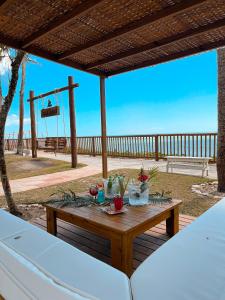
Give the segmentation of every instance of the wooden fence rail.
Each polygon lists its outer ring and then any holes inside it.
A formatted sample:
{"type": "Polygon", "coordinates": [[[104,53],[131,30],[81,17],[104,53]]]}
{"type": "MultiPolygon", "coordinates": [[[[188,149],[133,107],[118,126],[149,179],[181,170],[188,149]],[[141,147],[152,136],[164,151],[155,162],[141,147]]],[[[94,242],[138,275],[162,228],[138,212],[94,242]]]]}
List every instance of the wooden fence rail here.
{"type": "MultiPolygon", "coordinates": [[[[117,136],[107,136],[107,151],[109,156],[114,157],[141,158],[163,159],[167,155],[179,156],[210,157],[212,161],[216,161],[217,147],[217,133],[190,133],[186,134],[167,134],[149,135],[117,136]]],[[[97,136],[88,136],[84,137],[78,137],[77,140],[78,153],[83,154],[96,156],[97,155],[101,155],[101,137],[97,136]]],[[[17,139],[5,139],[5,150],[14,150],[17,146],[17,139]]],[[[24,139],[24,149],[31,149],[31,139],[24,139]]],[[[64,151],[70,153],[70,138],[67,138],[67,147],[64,151]]],[[[45,143],[45,138],[38,138],[38,144],[41,145],[45,143]]]]}

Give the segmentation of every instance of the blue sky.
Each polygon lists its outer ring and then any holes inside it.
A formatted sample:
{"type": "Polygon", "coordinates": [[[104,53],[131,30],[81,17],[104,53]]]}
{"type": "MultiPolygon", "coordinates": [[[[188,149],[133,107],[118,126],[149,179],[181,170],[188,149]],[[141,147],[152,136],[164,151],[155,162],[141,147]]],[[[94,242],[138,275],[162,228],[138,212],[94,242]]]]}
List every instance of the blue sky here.
{"type": "MultiPolygon", "coordinates": [[[[208,132],[217,130],[217,59],[215,50],[206,53],[143,69],[111,77],[106,80],[107,124],[108,135],[137,134],[193,132],[208,132]]],[[[100,134],[99,82],[98,77],[36,57],[32,57],[39,63],[27,65],[26,96],[27,100],[30,89],[34,90],[36,95],[63,86],[67,85],[67,76],[72,75],[79,84],[79,88],[75,89],[77,128],[77,134],[80,136],[100,134]]],[[[62,114],[59,118],[59,135],[64,135],[64,131],[69,135],[68,94],[65,92],[59,95],[58,100],[61,104],[61,113],[63,109],[66,126],[64,130],[62,114]]],[[[18,131],[18,93],[16,94],[10,113],[6,129],[6,133],[18,131]]],[[[56,136],[56,117],[46,119],[48,135],[56,136]]],[[[38,136],[46,135],[45,121],[38,116],[38,136]]],[[[29,104],[25,102],[25,130],[29,130],[29,104]]],[[[40,111],[43,105],[40,101],[35,111],[40,111]]],[[[4,86],[7,87],[7,77],[4,77],[4,86]]],[[[52,103],[56,103],[54,97],[51,97],[52,103]]],[[[46,98],[44,105],[48,105],[46,98]]]]}

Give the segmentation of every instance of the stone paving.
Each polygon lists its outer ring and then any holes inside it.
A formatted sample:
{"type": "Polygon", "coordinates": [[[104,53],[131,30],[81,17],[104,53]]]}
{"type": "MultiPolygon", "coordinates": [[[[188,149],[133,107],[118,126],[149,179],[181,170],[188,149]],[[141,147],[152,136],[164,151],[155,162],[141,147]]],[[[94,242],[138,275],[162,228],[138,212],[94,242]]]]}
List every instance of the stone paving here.
{"type": "MultiPolygon", "coordinates": [[[[94,157],[85,155],[78,155],[78,161],[87,165],[88,166],[78,169],[73,169],[68,171],[64,171],[51,174],[42,175],[20,179],[10,181],[11,187],[13,193],[26,191],[30,190],[59,184],[77,179],[82,178],[89,176],[95,175],[101,172],[101,157],[99,156],[94,157]]],[[[121,169],[122,168],[139,169],[143,164],[146,169],[155,166],[157,166],[161,172],[166,172],[166,161],[161,160],[157,162],[153,160],[138,159],[118,158],[108,158],[108,166],[109,170],[121,169]]],[[[70,155],[60,154],[55,155],[47,152],[39,151],[38,154],[39,157],[46,157],[59,160],[70,161],[70,155]]],[[[197,176],[201,176],[201,171],[195,170],[182,169],[178,169],[177,173],[197,176]]],[[[216,168],[215,164],[210,165],[209,174],[209,178],[213,179],[217,178],[216,172],[216,168]]],[[[0,195],[3,195],[3,191],[0,187],[0,195]]]]}

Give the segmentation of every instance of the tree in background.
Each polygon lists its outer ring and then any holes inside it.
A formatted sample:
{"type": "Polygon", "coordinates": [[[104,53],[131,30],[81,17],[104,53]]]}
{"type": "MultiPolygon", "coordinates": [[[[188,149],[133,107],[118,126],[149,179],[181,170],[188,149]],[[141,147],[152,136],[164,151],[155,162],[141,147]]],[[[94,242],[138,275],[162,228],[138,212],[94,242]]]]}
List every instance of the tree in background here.
{"type": "Polygon", "coordinates": [[[37,62],[31,59],[28,54],[25,54],[24,58],[22,62],[21,69],[21,83],[20,87],[19,104],[19,128],[18,137],[17,150],[17,154],[19,154],[23,155],[23,141],[24,123],[24,93],[25,89],[26,73],[26,67],[27,63],[30,63],[37,64],[37,62]]]}
{"type": "Polygon", "coordinates": [[[24,95],[25,85],[26,71],[27,55],[25,55],[23,61],[22,60],[21,82],[19,100],[19,130],[18,137],[17,150],[17,154],[22,154],[23,156],[23,139],[24,121],[24,95]]]}
{"type": "Polygon", "coordinates": [[[221,192],[225,192],[225,48],[221,48],[217,50],[218,56],[218,140],[217,161],[217,165],[218,185],[218,191],[221,192]]]}
{"type": "MultiPolygon", "coordinates": [[[[0,63],[1,65],[2,63],[5,58],[6,53],[7,49],[8,48],[3,45],[0,45],[0,63]]],[[[3,102],[3,95],[2,90],[1,79],[0,81],[0,113],[1,111],[1,110],[3,102]]],[[[3,75],[4,72],[2,64],[0,67],[0,76],[3,75]]]]}
{"type": "MultiPolygon", "coordinates": [[[[6,200],[9,210],[13,214],[18,215],[20,214],[15,203],[13,199],[10,185],[7,173],[6,162],[5,163],[4,142],[5,126],[8,114],[14,97],[18,81],[20,65],[21,65],[24,58],[25,53],[22,51],[8,50],[7,52],[9,56],[11,62],[11,66],[9,82],[7,94],[4,98],[1,92],[2,99],[0,118],[0,172],[1,180],[6,200]]],[[[6,48],[5,47],[0,45],[0,63],[4,55],[6,48]]]]}

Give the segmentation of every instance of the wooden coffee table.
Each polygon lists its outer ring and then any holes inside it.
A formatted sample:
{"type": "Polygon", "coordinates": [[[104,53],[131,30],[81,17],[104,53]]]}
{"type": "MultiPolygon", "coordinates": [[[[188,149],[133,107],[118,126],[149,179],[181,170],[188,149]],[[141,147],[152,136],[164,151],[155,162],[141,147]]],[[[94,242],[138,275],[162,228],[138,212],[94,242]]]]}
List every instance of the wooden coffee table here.
{"type": "Polygon", "coordinates": [[[57,208],[52,204],[46,205],[47,221],[47,231],[53,235],[57,235],[57,218],[65,221],[104,237],[111,241],[111,262],[112,266],[124,272],[129,276],[132,274],[133,254],[133,239],[139,235],[163,221],[166,220],[166,225],[167,233],[171,236],[175,235],[179,230],[179,205],[183,202],[179,200],[173,200],[171,203],[163,205],[149,205],[138,207],[127,207],[128,211],[122,214],[116,215],[108,215],[100,210],[100,206],[74,208],[70,207],[57,208]]]}

